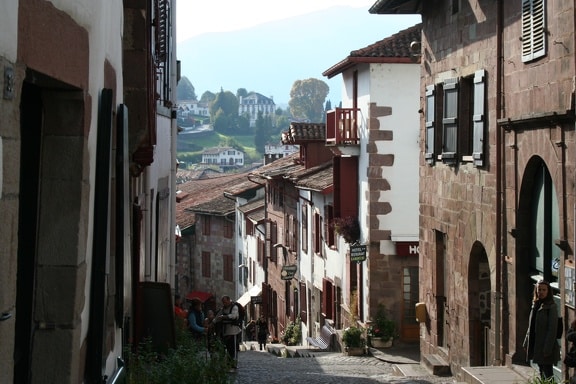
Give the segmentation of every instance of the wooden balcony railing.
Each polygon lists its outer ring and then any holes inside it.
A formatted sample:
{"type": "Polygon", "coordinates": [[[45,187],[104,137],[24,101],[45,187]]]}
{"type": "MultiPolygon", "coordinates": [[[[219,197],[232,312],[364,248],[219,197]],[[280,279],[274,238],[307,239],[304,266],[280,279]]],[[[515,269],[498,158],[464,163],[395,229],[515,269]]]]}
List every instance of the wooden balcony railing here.
{"type": "Polygon", "coordinates": [[[358,122],[358,109],[350,108],[337,108],[327,112],[326,123],[326,145],[334,146],[359,145],[358,122]]]}

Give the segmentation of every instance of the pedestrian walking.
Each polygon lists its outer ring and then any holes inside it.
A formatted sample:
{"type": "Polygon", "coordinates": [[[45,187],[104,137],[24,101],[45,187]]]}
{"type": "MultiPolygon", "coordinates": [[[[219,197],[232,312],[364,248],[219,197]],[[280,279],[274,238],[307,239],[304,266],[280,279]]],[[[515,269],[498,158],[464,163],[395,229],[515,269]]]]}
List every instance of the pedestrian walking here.
{"type": "Polygon", "coordinates": [[[220,298],[223,306],[214,319],[214,325],[222,325],[222,338],[227,352],[230,359],[230,372],[235,372],[237,368],[237,359],[239,348],[239,336],[241,329],[238,324],[239,316],[239,310],[237,305],[234,305],[229,296],[225,295],[220,298]]]}
{"type": "Polygon", "coordinates": [[[558,313],[557,306],[554,301],[552,290],[548,281],[540,280],[535,284],[531,312],[530,311],[529,325],[523,345],[527,353],[526,359],[538,365],[541,377],[544,381],[553,377],[553,367],[560,359],[560,347],[557,341],[558,313]]]}
{"type": "Polygon", "coordinates": [[[256,324],[257,328],[258,341],[260,350],[266,350],[266,345],[269,334],[269,330],[267,321],[266,320],[264,315],[261,315],[256,324]]]}

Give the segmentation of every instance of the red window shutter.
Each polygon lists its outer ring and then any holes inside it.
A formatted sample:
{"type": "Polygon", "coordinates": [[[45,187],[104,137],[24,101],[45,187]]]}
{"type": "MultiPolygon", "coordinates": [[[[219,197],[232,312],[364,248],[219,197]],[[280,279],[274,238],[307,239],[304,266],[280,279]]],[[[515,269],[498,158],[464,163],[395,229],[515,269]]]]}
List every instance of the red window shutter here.
{"type": "Polygon", "coordinates": [[[302,282],[299,283],[300,307],[300,316],[301,320],[305,325],[307,322],[307,291],[306,284],[302,282]]]}

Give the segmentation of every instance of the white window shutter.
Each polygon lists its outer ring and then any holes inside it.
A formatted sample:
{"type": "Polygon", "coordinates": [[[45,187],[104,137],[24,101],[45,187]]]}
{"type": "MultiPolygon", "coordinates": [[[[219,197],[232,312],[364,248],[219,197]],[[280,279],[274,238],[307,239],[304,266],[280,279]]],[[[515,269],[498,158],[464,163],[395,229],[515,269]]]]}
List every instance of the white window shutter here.
{"type": "Polygon", "coordinates": [[[429,164],[434,164],[435,133],[435,92],[434,85],[430,85],[426,87],[425,124],[425,161],[429,164]]]}
{"type": "Polygon", "coordinates": [[[546,16],[545,12],[546,4],[545,0],[522,0],[522,32],[521,36],[522,44],[522,61],[527,62],[543,56],[546,54],[546,16]]]}
{"type": "Polygon", "coordinates": [[[485,78],[485,70],[479,70],[475,72],[473,90],[473,94],[474,100],[472,121],[473,121],[473,154],[474,165],[479,167],[484,165],[484,145],[485,123],[485,89],[486,85],[485,78]]]}

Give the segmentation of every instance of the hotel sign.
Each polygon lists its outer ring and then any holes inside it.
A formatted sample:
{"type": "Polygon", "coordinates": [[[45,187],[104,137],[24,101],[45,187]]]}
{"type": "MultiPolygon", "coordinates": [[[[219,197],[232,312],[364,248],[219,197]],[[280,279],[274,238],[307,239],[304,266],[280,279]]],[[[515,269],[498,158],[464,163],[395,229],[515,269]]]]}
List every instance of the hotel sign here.
{"type": "Polygon", "coordinates": [[[355,261],[359,263],[366,260],[366,245],[362,245],[354,244],[355,245],[350,245],[350,257],[351,261],[355,261]]]}
{"type": "Polygon", "coordinates": [[[399,256],[418,256],[419,254],[419,242],[396,242],[396,254],[399,256]]]}

